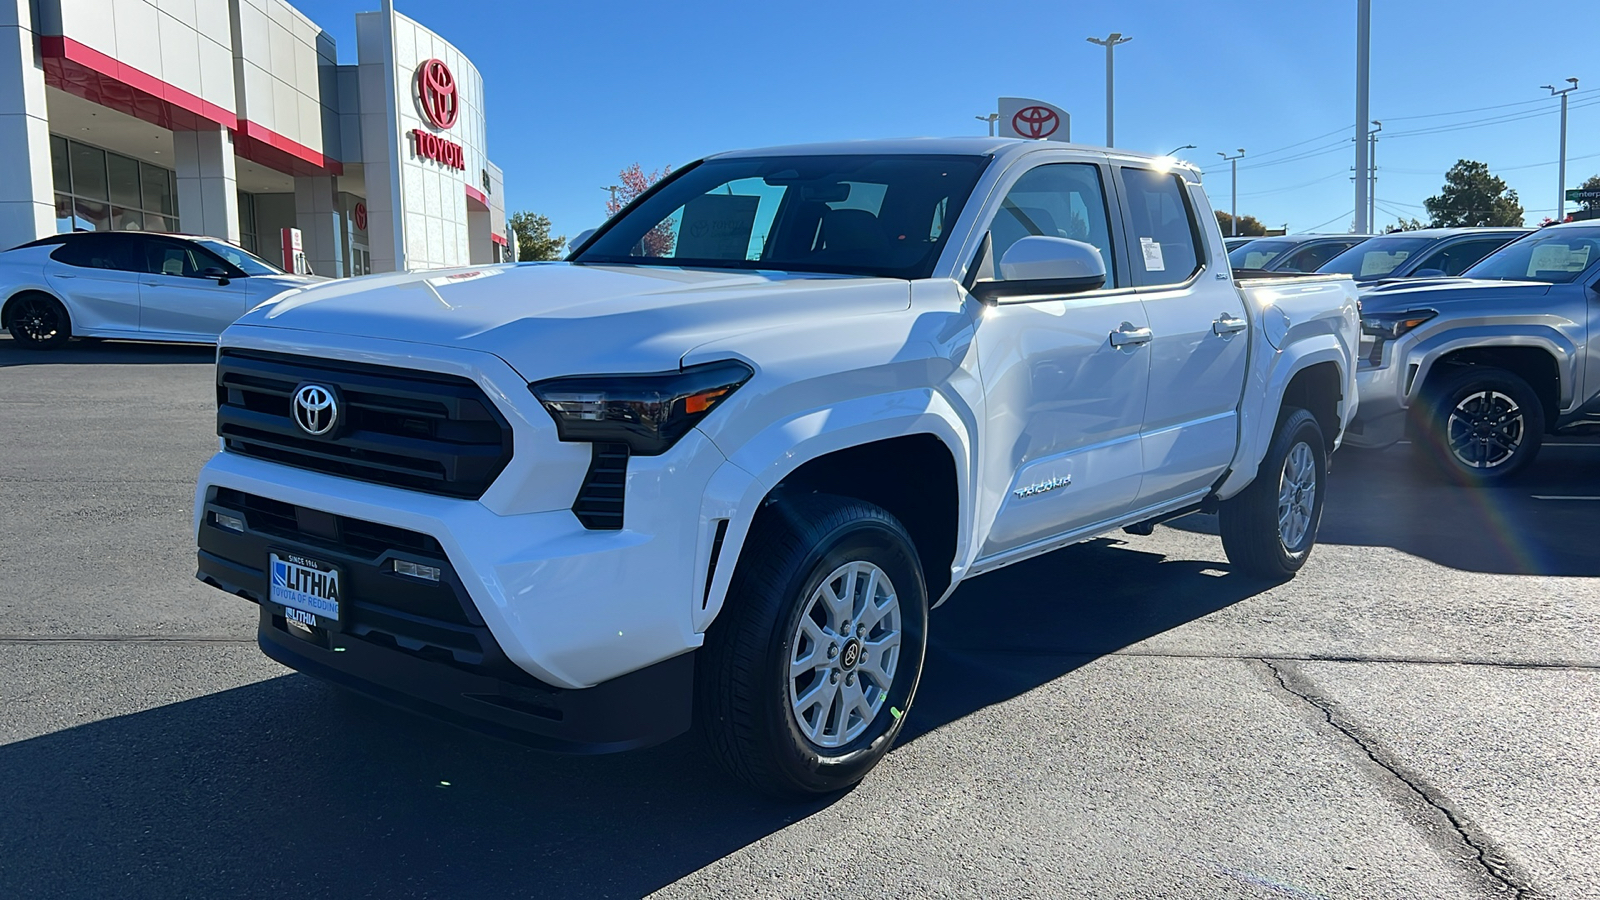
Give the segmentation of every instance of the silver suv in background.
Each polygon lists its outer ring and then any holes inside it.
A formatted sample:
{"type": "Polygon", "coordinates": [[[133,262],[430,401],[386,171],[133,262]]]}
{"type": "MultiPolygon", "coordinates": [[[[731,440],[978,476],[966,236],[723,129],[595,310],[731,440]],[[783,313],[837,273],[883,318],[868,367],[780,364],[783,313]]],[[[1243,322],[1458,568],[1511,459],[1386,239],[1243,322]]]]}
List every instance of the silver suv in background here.
{"type": "Polygon", "coordinates": [[[1496,484],[1524,469],[1536,457],[1544,435],[1578,424],[1600,420],[1600,224],[1575,223],[1550,227],[1511,242],[1465,271],[1463,278],[1418,283],[1399,281],[1362,291],[1362,348],[1358,373],[1359,407],[1348,441],[1356,447],[1385,447],[1410,434],[1439,468],[1467,483],[1496,484]]]}
{"type": "Polygon", "coordinates": [[[1337,234],[1305,234],[1258,239],[1230,251],[1228,257],[1232,269],[1243,272],[1311,273],[1349,249],[1371,238],[1371,235],[1337,234]]]}
{"type": "Polygon", "coordinates": [[[1382,236],[1361,243],[1338,255],[1318,269],[1318,273],[1351,275],[1359,284],[1379,283],[1383,281],[1408,278],[1434,278],[1459,276],[1483,258],[1506,244],[1531,232],[1529,228],[1460,227],[1425,229],[1382,236]]]}

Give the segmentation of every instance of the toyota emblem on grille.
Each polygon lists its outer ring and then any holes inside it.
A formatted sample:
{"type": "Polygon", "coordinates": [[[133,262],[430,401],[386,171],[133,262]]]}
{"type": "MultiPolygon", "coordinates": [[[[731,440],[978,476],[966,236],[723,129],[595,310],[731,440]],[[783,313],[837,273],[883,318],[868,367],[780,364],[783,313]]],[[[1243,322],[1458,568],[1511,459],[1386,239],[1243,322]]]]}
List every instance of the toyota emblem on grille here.
{"type": "Polygon", "coordinates": [[[306,433],[313,436],[323,436],[332,432],[338,422],[339,408],[335,393],[331,388],[316,384],[305,384],[298,388],[293,398],[292,415],[297,426],[306,433]]]}

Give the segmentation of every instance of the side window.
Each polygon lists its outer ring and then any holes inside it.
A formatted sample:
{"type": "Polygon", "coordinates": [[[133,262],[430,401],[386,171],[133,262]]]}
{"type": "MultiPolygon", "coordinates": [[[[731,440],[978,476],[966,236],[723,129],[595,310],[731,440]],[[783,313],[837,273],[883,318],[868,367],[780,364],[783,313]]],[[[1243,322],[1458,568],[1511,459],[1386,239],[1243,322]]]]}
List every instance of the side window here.
{"type": "Polygon", "coordinates": [[[1068,238],[1092,245],[1099,250],[1107,271],[1107,288],[1123,284],[1116,271],[1108,215],[1100,173],[1096,165],[1081,163],[1059,163],[1039,166],[1023,174],[1009,190],[991,224],[991,264],[998,262],[1015,242],[1026,236],[1047,236],[1068,238]]]}
{"type": "Polygon", "coordinates": [[[148,239],[145,244],[145,263],[147,273],[183,277],[200,277],[204,268],[221,265],[220,261],[205,251],[182,242],[165,239],[148,239]]]}
{"type": "Polygon", "coordinates": [[[1199,267],[1200,231],[1196,224],[1179,176],[1141,168],[1125,167],[1120,170],[1127,193],[1127,210],[1130,238],[1136,245],[1130,246],[1130,255],[1139,283],[1146,285],[1178,284],[1188,280],[1199,267]]]}
{"type": "Polygon", "coordinates": [[[1332,259],[1354,246],[1354,243],[1336,242],[1327,242],[1314,244],[1293,252],[1279,268],[1280,271],[1296,273],[1310,273],[1315,272],[1332,259]]]}
{"type": "Polygon", "coordinates": [[[1472,265],[1508,241],[1502,238],[1484,240],[1459,242],[1441,249],[1419,265],[1418,270],[1429,269],[1437,270],[1448,276],[1458,276],[1472,265]]]}
{"type": "Polygon", "coordinates": [[[135,272],[143,271],[143,266],[131,242],[123,236],[107,234],[103,235],[89,235],[65,242],[50,255],[52,259],[73,267],[135,272]]]}

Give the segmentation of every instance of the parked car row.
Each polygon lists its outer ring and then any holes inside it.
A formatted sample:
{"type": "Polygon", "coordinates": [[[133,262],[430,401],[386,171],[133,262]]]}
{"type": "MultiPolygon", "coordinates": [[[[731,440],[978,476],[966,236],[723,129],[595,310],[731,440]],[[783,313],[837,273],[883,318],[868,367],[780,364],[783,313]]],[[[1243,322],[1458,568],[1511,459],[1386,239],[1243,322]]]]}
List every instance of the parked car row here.
{"type": "Polygon", "coordinates": [[[1347,274],[1359,282],[1412,278],[1457,276],[1490,253],[1532,231],[1527,228],[1462,228],[1425,229],[1379,236],[1343,234],[1310,234],[1257,238],[1229,246],[1229,261],[1235,270],[1253,272],[1347,274]]]}

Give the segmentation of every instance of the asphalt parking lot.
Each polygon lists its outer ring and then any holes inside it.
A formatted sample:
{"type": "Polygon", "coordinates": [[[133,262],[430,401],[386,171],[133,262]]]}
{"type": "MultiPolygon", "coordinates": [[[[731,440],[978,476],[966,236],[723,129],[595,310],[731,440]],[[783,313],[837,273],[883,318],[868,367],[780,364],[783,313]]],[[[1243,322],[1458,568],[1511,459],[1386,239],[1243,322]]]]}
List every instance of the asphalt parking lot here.
{"type": "Polygon", "coordinates": [[[1096,540],[972,581],[933,616],[930,660],[908,737],[857,791],[825,802],[783,807],[750,796],[719,776],[689,738],[636,754],[581,759],[543,756],[390,711],[276,666],[254,648],[255,607],[196,583],[189,531],[194,474],[215,447],[209,350],[83,342],[55,354],[28,354],[0,342],[0,897],[630,897],[634,895],[756,897],[1600,897],[1600,436],[1548,446],[1529,478],[1503,489],[1473,492],[1418,476],[1406,449],[1339,453],[1320,545],[1299,579],[1276,587],[1231,573],[1204,517],[1189,518],[1148,536],[1096,540]]]}

